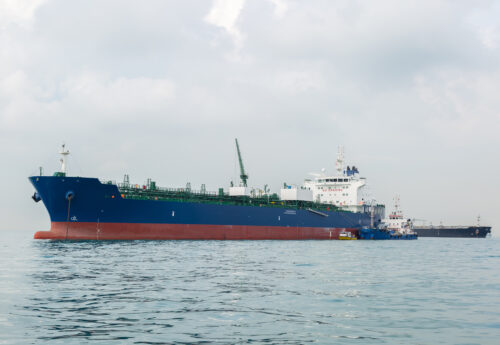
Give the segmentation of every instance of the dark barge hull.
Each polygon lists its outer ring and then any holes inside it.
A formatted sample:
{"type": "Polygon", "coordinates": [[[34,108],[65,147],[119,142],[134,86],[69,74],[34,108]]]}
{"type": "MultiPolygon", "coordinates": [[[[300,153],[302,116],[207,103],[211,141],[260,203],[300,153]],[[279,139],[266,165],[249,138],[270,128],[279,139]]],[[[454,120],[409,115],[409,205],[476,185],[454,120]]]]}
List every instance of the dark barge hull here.
{"type": "Polygon", "coordinates": [[[434,227],[416,226],[413,230],[417,233],[419,237],[443,237],[466,238],[485,238],[491,231],[491,227],[485,226],[470,226],[456,227],[438,226],[434,227]]]}

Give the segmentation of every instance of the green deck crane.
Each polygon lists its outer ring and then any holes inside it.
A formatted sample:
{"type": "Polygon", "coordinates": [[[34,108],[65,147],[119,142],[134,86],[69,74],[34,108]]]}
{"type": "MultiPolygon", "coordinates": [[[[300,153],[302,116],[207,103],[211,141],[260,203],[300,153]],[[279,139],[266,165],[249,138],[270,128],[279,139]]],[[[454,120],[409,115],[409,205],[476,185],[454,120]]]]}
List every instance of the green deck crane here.
{"type": "Polygon", "coordinates": [[[239,161],[240,171],[240,177],[243,183],[243,187],[247,187],[247,183],[248,175],[245,173],[242,159],[238,142],[237,138],[235,139],[237,151],[239,161]]]}

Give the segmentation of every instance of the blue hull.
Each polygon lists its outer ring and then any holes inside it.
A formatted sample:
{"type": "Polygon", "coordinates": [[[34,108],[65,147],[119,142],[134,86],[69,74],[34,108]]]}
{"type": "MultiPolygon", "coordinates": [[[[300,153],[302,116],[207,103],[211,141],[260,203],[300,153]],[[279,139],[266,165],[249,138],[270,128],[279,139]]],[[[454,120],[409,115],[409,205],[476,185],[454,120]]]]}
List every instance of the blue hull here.
{"type": "Polygon", "coordinates": [[[418,238],[416,234],[412,235],[404,234],[405,235],[397,234],[391,230],[383,230],[375,228],[366,228],[359,230],[359,238],[365,240],[413,240],[418,238]]]}

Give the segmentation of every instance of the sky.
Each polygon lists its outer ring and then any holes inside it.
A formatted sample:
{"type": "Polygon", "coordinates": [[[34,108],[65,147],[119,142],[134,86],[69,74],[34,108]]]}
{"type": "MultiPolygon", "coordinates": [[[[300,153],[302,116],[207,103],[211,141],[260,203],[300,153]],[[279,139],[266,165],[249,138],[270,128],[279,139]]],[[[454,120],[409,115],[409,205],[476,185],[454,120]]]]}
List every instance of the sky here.
{"type": "Polygon", "coordinates": [[[300,185],[310,172],[334,172],[337,147],[343,144],[347,163],[356,165],[367,181],[371,195],[391,212],[394,195],[399,195],[405,216],[449,225],[475,224],[480,214],[482,224],[493,226],[494,237],[500,236],[500,154],[500,1],[479,1],[239,0],[147,0],[143,1],[113,0],[0,0],[0,218],[0,231],[49,229],[49,218],[42,204],[32,202],[33,188],[26,179],[42,166],[47,175],[59,169],[59,147],[64,141],[71,152],[68,166],[69,174],[121,181],[126,172],[133,183],[143,184],[148,176],[164,187],[184,187],[188,181],[195,190],[204,183],[210,191],[226,186],[238,176],[234,138],[238,137],[250,185],[261,189],[267,183],[276,193],[284,182],[300,185]]]}

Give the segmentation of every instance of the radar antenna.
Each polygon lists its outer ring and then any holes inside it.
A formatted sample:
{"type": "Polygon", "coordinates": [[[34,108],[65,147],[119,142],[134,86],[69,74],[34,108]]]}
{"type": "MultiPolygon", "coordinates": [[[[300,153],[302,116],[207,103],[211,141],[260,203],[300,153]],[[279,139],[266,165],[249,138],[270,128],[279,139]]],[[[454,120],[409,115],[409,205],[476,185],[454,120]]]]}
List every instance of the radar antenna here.
{"type": "Polygon", "coordinates": [[[247,182],[248,176],[245,172],[243,163],[239,146],[237,137],[235,140],[237,151],[240,169],[240,177],[242,181],[244,187],[247,187],[247,182]]]}

